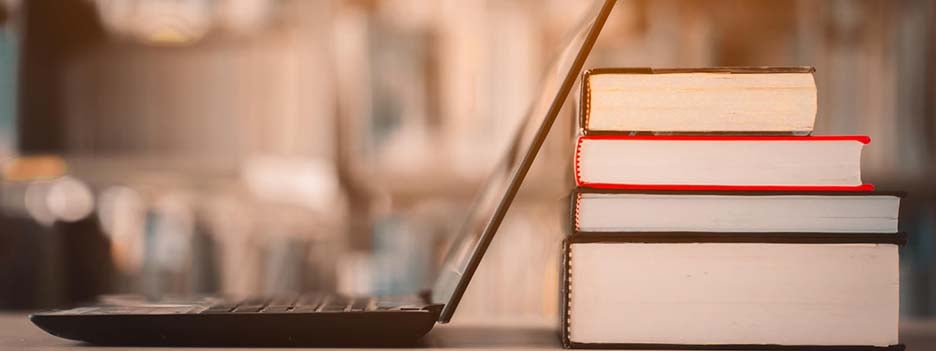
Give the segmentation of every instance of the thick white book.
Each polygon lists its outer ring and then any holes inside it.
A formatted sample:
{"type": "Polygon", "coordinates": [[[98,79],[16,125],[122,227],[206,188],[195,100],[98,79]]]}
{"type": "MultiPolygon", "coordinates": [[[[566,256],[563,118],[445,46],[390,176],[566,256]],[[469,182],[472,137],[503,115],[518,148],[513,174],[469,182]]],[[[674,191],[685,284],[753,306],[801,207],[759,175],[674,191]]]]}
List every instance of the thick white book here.
{"type": "Polygon", "coordinates": [[[762,133],[807,135],[813,130],[817,108],[817,92],[812,67],[749,67],[741,68],[667,69],[633,68],[603,68],[588,70],[583,77],[580,123],[585,133],[625,132],[672,133],[762,133]]]}
{"type": "Polygon", "coordinates": [[[566,347],[665,349],[681,348],[820,349],[903,349],[898,343],[899,287],[898,246],[894,243],[766,243],[746,242],[654,243],[573,235],[566,245],[563,338],[566,347]]]}

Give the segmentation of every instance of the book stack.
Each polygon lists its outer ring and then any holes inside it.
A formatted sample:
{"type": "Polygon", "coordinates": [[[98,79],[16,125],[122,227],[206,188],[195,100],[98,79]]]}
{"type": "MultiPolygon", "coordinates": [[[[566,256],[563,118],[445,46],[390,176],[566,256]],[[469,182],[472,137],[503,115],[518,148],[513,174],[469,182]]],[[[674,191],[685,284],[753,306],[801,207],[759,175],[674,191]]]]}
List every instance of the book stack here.
{"type": "Polygon", "coordinates": [[[610,348],[737,349],[809,349],[852,350],[903,349],[898,343],[899,276],[898,248],[906,239],[898,230],[899,195],[876,192],[860,178],[861,149],[871,141],[866,136],[811,136],[818,105],[812,67],[673,70],[596,69],[583,74],[579,135],[575,151],[574,173],[578,187],[571,195],[571,233],[564,245],[562,340],[566,347],[610,348]]]}

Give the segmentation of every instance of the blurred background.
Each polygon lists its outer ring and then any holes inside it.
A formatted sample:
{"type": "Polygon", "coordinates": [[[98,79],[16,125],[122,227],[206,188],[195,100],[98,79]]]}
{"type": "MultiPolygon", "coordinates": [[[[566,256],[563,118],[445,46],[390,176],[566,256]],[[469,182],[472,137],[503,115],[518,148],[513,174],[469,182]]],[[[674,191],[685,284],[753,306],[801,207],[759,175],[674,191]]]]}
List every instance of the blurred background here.
{"type": "MultiPolygon", "coordinates": [[[[215,293],[239,295],[335,290],[351,294],[403,294],[427,287],[449,239],[462,221],[475,191],[504,151],[560,42],[589,4],[578,0],[445,1],[401,0],[0,0],[0,311],[67,306],[106,293],[141,293],[152,297],[215,293]]],[[[815,65],[820,100],[816,134],[868,134],[874,140],[864,151],[864,179],[881,189],[907,191],[900,224],[911,240],[902,250],[902,313],[907,319],[936,316],[936,25],[936,4],[930,1],[619,1],[586,67],[609,66],[689,67],[739,65],[815,65]]],[[[558,257],[569,177],[576,97],[572,94],[506,221],[471,284],[455,320],[488,317],[556,319],[558,303],[558,257]]]]}

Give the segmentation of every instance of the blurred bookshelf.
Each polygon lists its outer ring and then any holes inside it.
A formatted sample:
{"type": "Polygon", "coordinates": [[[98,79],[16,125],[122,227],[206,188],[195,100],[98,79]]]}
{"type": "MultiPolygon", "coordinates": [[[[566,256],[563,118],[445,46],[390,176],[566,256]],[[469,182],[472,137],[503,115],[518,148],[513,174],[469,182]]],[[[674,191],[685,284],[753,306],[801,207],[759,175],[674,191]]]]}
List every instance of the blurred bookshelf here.
{"type": "MultiPolygon", "coordinates": [[[[43,238],[35,260],[16,256],[34,268],[64,259],[55,243],[73,226],[39,219],[27,209],[26,193],[43,194],[64,174],[83,183],[96,199],[92,217],[109,244],[117,279],[105,292],[144,292],[150,295],[213,292],[245,295],[334,288],[350,292],[406,293],[422,288],[434,272],[427,270],[441,254],[479,186],[507,147],[557,43],[588,4],[578,0],[433,2],[417,0],[330,0],[176,1],[172,6],[144,0],[124,1],[6,1],[0,38],[0,147],[5,169],[2,192],[5,219],[39,224],[22,224],[43,238]],[[39,155],[53,155],[64,167],[44,176],[36,162],[21,163],[39,155]],[[11,177],[10,169],[26,169],[26,177],[11,177]]],[[[936,7],[929,1],[664,1],[619,1],[586,67],[609,66],[673,67],[815,65],[820,101],[816,134],[868,134],[873,141],[864,154],[864,179],[884,190],[906,191],[904,222],[911,243],[904,249],[902,303],[907,318],[936,315],[936,161],[936,25],[936,7]]],[[[568,170],[577,97],[573,93],[470,289],[457,318],[508,316],[553,318],[557,312],[561,199],[570,185],[568,170]]],[[[64,272],[52,272],[26,290],[43,297],[27,305],[52,305],[69,300],[46,292],[65,283],[64,272]]]]}

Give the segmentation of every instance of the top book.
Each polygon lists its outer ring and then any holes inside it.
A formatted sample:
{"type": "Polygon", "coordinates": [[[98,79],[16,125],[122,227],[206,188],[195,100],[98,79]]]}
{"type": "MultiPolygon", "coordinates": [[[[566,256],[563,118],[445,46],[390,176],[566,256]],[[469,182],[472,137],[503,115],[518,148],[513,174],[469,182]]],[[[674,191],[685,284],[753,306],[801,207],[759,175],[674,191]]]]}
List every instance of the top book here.
{"type": "Polygon", "coordinates": [[[657,134],[680,133],[731,133],[809,135],[813,130],[817,108],[817,92],[812,67],[726,67],[721,68],[677,69],[627,68],[602,68],[586,71],[583,77],[580,124],[585,134],[632,132],[657,134]]]}

